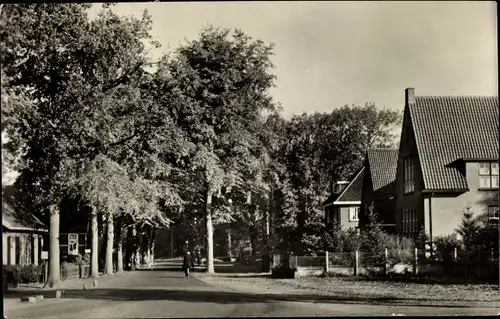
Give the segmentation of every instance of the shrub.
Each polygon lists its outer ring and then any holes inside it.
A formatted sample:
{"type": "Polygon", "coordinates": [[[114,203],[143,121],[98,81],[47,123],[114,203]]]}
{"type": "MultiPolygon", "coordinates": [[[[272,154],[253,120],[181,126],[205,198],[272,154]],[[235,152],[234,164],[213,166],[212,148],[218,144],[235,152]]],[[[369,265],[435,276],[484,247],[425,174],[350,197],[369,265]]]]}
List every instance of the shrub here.
{"type": "Polygon", "coordinates": [[[21,282],[26,283],[32,283],[39,282],[40,279],[42,275],[43,269],[43,267],[38,265],[28,265],[20,267],[20,276],[21,282]]]}
{"type": "Polygon", "coordinates": [[[21,283],[32,283],[39,282],[41,278],[43,271],[43,266],[39,265],[26,265],[22,266],[18,265],[4,265],[4,277],[7,282],[14,285],[21,283]]]}
{"type": "Polygon", "coordinates": [[[4,276],[8,283],[11,284],[15,285],[21,283],[21,279],[20,275],[19,266],[15,265],[4,265],[4,276]]]}
{"type": "Polygon", "coordinates": [[[462,240],[458,238],[457,234],[449,234],[451,235],[437,236],[434,240],[434,244],[436,248],[435,252],[436,256],[439,260],[448,261],[452,261],[452,255],[454,248],[461,250],[463,249],[463,244],[462,240]]]}
{"type": "Polygon", "coordinates": [[[385,241],[386,248],[388,249],[388,256],[390,260],[394,263],[410,263],[413,259],[413,253],[415,245],[412,239],[405,237],[398,238],[396,235],[387,234],[385,241]]]}

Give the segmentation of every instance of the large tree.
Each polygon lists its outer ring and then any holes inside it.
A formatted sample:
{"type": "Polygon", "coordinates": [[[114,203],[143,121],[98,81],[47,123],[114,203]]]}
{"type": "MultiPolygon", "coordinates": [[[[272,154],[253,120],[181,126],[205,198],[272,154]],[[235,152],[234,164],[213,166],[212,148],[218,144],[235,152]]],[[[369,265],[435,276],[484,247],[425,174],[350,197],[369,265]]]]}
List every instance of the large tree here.
{"type": "Polygon", "coordinates": [[[212,197],[221,187],[234,185],[241,181],[239,168],[248,158],[252,134],[263,110],[274,108],[268,89],[273,85],[274,76],[268,72],[272,66],[270,58],[272,54],[272,46],[268,46],[259,40],[255,41],[239,30],[218,29],[210,27],[203,30],[198,39],[181,46],[174,57],[162,66],[158,73],[159,82],[167,83],[162,91],[167,93],[161,98],[171,111],[172,117],[180,128],[185,132],[193,146],[188,157],[189,165],[193,170],[203,194],[202,200],[207,233],[207,272],[214,273],[213,254],[213,226],[212,197]],[[171,79],[166,81],[161,78],[171,79]]]}
{"type": "MultiPolygon", "coordinates": [[[[40,210],[50,209],[50,286],[57,285],[59,280],[59,245],[58,241],[59,221],[58,205],[64,197],[73,195],[81,190],[78,183],[84,176],[87,167],[100,155],[126,167],[127,172],[131,172],[131,159],[136,158],[145,135],[151,135],[150,122],[157,120],[146,116],[152,105],[141,90],[149,61],[145,44],[150,40],[151,18],[145,13],[142,18],[121,18],[106,7],[94,21],[89,21],[86,12],[90,5],[52,4],[10,5],[2,10],[2,19],[6,21],[2,36],[2,64],[11,93],[29,100],[11,112],[10,135],[23,146],[21,175],[17,183],[38,206],[40,210]]],[[[86,198],[91,206],[108,207],[98,203],[92,203],[95,197],[86,198]]],[[[113,216],[112,211],[107,209],[108,222],[113,216]]],[[[96,233],[96,223],[95,219],[92,224],[96,233]]]]}
{"type": "Polygon", "coordinates": [[[334,110],[330,113],[303,114],[299,116],[295,116],[284,125],[285,129],[277,129],[282,136],[286,137],[286,142],[282,142],[278,160],[285,168],[285,172],[280,174],[282,183],[278,193],[281,218],[282,235],[292,237],[288,241],[296,244],[286,248],[305,253],[308,249],[317,250],[323,226],[323,212],[319,207],[320,203],[332,192],[332,184],[337,181],[347,179],[360,167],[367,148],[391,146],[394,140],[394,130],[400,123],[400,113],[385,109],[377,109],[373,104],[368,104],[363,107],[357,106],[347,106],[334,110]],[[290,218],[297,224],[290,224],[290,218]]]}

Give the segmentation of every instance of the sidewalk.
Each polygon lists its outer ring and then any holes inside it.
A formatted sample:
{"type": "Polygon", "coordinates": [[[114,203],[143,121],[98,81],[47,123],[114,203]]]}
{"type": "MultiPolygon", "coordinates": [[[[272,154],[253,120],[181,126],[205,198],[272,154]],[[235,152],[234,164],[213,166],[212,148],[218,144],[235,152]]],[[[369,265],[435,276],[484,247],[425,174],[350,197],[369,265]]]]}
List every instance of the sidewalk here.
{"type": "Polygon", "coordinates": [[[4,293],[4,309],[8,308],[10,310],[34,306],[33,304],[26,302],[21,302],[20,298],[26,296],[32,296],[43,295],[45,300],[39,301],[36,304],[51,302],[63,302],[65,299],[63,294],[63,299],[55,299],[55,294],[56,290],[76,290],[80,289],[83,290],[83,285],[87,283],[87,289],[95,289],[101,287],[108,287],[113,286],[116,282],[128,277],[136,272],[125,272],[121,273],[116,273],[111,276],[105,276],[101,275],[97,280],[97,287],[93,287],[93,279],[89,278],[79,279],[81,278],[68,279],[60,282],[59,289],[47,287],[43,288],[43,283],[22,284],[17,288],[9,288],[9,290],[4,293]]]}

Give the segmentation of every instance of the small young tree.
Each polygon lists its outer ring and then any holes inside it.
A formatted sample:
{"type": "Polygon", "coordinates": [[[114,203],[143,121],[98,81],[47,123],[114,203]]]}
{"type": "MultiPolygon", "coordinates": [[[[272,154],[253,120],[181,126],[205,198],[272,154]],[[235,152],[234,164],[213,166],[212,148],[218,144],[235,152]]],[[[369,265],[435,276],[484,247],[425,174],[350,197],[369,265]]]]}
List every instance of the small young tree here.
{"type": "Polygon", "coordinates": [[[474,216],[474,214],[468,206],[463,214],[461,223],[459,227],[456,231],[462,238],[463,245],[466,252],[473,252],[477,250],[480,230],[480,226],[477,219],[474,216]]]}
{"type": "Polygon", "coordinates": [[[375,255],[381,255],[386,247],[387,236],[382,229],[381,223],[378,221],[378,217],[376,213],[374,213],[372,207],[370,207],[368,218],[369,221],[367,227],[362,231],[361,236],[361,249],[362,249],[375,255]]]}

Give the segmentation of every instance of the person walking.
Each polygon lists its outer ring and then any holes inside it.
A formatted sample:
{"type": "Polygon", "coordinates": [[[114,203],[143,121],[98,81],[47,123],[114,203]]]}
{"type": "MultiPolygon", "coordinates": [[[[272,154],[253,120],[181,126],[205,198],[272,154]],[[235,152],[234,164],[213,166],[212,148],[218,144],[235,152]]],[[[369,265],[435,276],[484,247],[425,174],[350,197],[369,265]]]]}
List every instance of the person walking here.
{"type": "Polygon", "coordinates": [[[195,257],[196,257],[197,266],[200,266],[201,262],[201,254],[200,249],[198,246],[196,249],[195,255],[196,253],[195,257]]]}
{"type": "Polygon", "coordinates": [[[193,263],[193,259],[189,251],[186,251],[183,262],[183,269],[185,273],[185,277],[188,278],[189,276],[190,269],[194,267],[193,263]]]}

